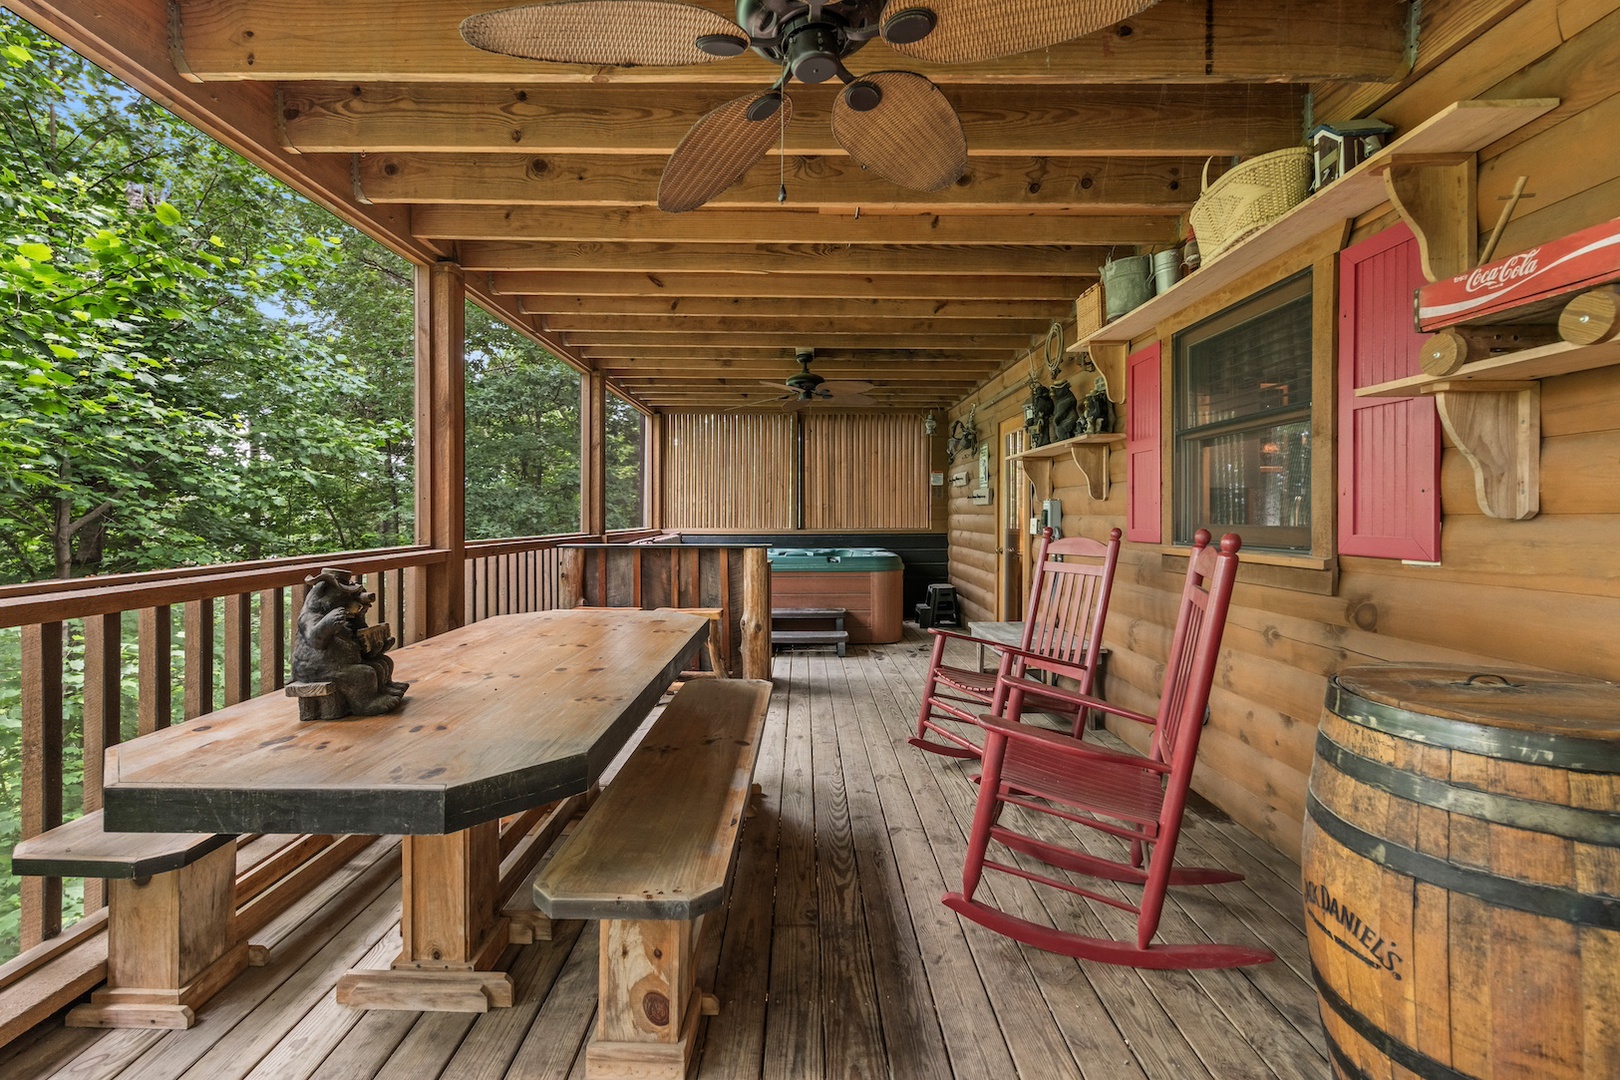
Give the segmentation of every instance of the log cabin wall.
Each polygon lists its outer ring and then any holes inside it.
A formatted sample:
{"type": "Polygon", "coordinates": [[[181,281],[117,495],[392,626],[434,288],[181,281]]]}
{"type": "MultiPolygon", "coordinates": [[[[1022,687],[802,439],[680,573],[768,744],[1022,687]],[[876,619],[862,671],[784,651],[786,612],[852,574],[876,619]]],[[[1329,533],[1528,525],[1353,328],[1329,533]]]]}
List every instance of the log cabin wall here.
{"type": "MultiPolygon", "coordinates": [[[[1344,555],[1322,573],[1279,584],[1286,571],[1250,561],[1242,572],[1231,613],[1194,787],[1231,815],[1296,860],[1316,728],[1328,675],[1351,664],[1413,661],[1449,662],[1490,668],[1534,666],[1620,680],[1620,653],[1609,630],[1620,623],[1620,572],[1612,557],[1620,516],[1620,367],[1541,380],[1541,513],[1523,522],[1486,517],[1475,498],[1473,471],[1448,438],[1441,468],[1442,551],[1437,566],[1344,555]]],[[[1519,203],[1495,253],[1498,258],[1620,215],[1620,146],[1609,136],[1620,117],[1620,4],[1612,0],[1426,1],[1421,9],[1422,35],[1413,74],[1398,86],[1334,85],[1315,88],[1315,121],[1375,115],[1405,130],[1459,99],[1559,97],[1561,106],[1478,154],[1478,225],[1487,236],[1519,174],[1535,197],[1519,203]]],[[[1158,544],[1126,543],[1104,640],[1111,649],[1108,698],[1139,710],[1156,704],[1183,560],[1166,557],[1158,544]]],[[[952,576],[970,618],[994,618],[997,533],[991,507],[973,504],[965,487],[949,487],[952,576]]],[[[1126,521],[1126,455],[1110,457],[1111,492],[1104,502],[1089,499],[1080,470],[1063,456],[1052,477],[1066,533],[1100,537],[1126,521]]],[[[1133,350],[1159,339],[1169,360],[1172,334],[1315,259],[1318,291],[1335,287],[1301,237],[1302,248],[1133,342],[1133,350]]],[[[994,443],[998,424],[1021,409],[1026,368],[1020,361],[950,413],[957,420],[978,401],[978,436],[994,443]]],[[[1345,245],[1376,235],[1399,221],[1386,206],[1349,225],[1345,245]]],[[[1318,334],[1313,352],[1317,376],[1336,370],[1336,341],[1318,334]]],[[[1315,427],[1319,458],[1335,443],[1332,419],[1315,427]]],[[[1092,377],[1066,364],[1062,374],[1082,393],[1092,377]]],[[[950,465],[950,475],[976,467],[964,458],[950,465]]],[[[991,483],[1003,475],[997,455],[991,483]]],[[[1141,745],[1137,731],[1119,733],[1141,745]]]]}
{"type": "Polygon", "coordinates": [[[666,412],[662,426],[663,528],[678,532],[788,533],[803,530],[844,534],[909,531],[943,532],[947,521],[943,487],[930,486],[930,472],[943,468],[944,434],[925,435],[923,413],[749,412],[666,412]]]}

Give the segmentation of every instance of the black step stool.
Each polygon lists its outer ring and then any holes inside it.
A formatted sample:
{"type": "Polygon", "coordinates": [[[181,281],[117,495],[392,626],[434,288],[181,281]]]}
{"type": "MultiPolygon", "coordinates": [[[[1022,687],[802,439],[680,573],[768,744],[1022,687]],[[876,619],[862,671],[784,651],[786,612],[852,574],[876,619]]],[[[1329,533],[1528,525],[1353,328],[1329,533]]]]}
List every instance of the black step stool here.
{"type": "Polygon", "coordinates": [[[926,602],[916,605],[917,621],[919,628],[942,627],[957,628],[962,626],[954,586],[947,584],[932,584],[928,586],[926,602]]]}

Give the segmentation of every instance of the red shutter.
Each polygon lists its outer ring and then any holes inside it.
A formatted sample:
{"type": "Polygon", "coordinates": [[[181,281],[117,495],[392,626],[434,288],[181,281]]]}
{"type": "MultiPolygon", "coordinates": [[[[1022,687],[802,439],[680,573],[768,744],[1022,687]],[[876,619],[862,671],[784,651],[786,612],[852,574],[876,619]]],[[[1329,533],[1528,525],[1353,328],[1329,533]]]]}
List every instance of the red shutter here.
{"type": "Polygon", "coordinates": [[[1163,485],[1161,466],[1161,350],[1158,342],[1128,356],[1126,376],[1126,441],[1128,486],[1127,501],[1127,539],[1159,544],[1162,532],[1161,498],[1163,485]]]}
{"type": "Polygon", "coordinates": [[[1415,237],[1404,223],[1340,253],[1339,443],[1338,448],[1339,489],[1338,550],[1340,554],[1431,561],[1439,559],[1440,517],[1439,494],[1440,440],[1435,405],[1431,398],[1356,398],[1354,389],[1420,373],[1419,348],[1422,337],[1414,328],[1413,292],[1424,284],[1415,237]]]}

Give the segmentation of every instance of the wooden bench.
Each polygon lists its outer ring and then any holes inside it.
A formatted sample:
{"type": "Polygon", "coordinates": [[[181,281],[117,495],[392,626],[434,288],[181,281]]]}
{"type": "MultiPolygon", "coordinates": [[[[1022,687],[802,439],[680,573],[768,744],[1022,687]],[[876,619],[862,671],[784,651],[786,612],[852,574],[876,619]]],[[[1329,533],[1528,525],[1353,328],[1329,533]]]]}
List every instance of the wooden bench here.
{"type": "Polygon", "coordinates": [[[844,628],[844,621],[848,614],[846,608],[777,608],[772,610],[772,645],[835,645],[838,657],[846,656],[849,634],[844,628]],[[774,624],[780,621],[789,623],[810,621],[834,623],[834,629],[776,629],[774,624]]]}
{"type": "Polygon", "coordinates": [[[753,680],[708,680],[688,683],[680,690],[579,825],[535,879],[536,905],[550,917],[601,919],[598,1016],[585,1059],[589,1080],[635,1077],[683,1078],[688,1070],[705,999],[695,986],[698,945],[704,915],[720,907],[750,795],[753,771],[771,683],[753,680]]]}
{"type": "Polygon", "coordinates": [[[194,1011],[248,965],[248,945],[238,933],[236,909],[236,836],[176,833],[116,833],[104,831],[100,810],[16,844],[12,857],[13,874],[108,879],[107,982],[90,1000],[67,1013],[66,1024],[77,1027],[189,1028],[195,1021],[194,1011]]]}

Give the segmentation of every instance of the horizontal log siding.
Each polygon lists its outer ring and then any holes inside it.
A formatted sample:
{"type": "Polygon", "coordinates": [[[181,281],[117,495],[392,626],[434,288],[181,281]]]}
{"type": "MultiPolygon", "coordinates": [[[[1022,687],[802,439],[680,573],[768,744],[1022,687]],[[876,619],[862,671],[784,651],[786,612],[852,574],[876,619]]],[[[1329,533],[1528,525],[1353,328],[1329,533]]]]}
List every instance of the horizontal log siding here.
{"type": "MultiPolygon", "coordinates": [[[[1440,662],[1481,667],[1534,666],[1620,680],[1620,653],[1610,638],[1620,619],[1620,570],[1611,555],[1620,532],[1620,368],[1550,378],[1542,382],[1541,515],[1525,522],[1485,518],[1475,500],[1472,469],[1449,443],[1443,456],[1441,565],[1420,566],[1380,559],[1342,557],[1334,596],[1265,586],[1241,579],[1235,594],[1194,787],[1292,859],[1299,856],[1304,797],[1327,677],[1347,665],[1392,662],[1440,662]]],[[[1480,231],[1488,233],[1503,205],[1498,199],[1522,172],[1538,197],[1520,204],[1504,236],[1498,257],[1620,214],[1620,150],[1604,135],[1620,116],[1620,2],[1531,0],[1493,5],[1517,31],[1446,39],[1444,59],[1420,63],[1414,80],[1371,96],[1337,88],[1318,97],[1319,110],[1345,100],[1406,128],[1461,97],[1556,96],[1565,105],[1480,154],[1480,231]]],[[[1112,650],[1107,690],[1110,700],[1138,709],[1155,708],[1179,577],[1155,545],[1125,544],[1104,643],[1112,650]]],[[[995,524],[989,508],[968,503],[967,488],[952,488],[950,529],[953,576],[971,619],[993,617],[995,524]]],[[[1112,456],[1110,499],[1090,501],[1077,468],[1060,458],[1054,471],[1055,495],[1064,502],[1064,532],[1100,538],[1125,521],[1124,455],[1112,456]]],[[[1436,0],[1423,6],[1424,19],[1442,27],[1477,16],[1486,5],[1436,0]]],[[[1018,392],[978,415],[981,439],[1020,408],[1024,396],[1018,392]]],[[[953,420],[1026,374],[1017,364],[952,413],[953,420]]],[[[1373,235],[1395,219],[1383,209],[1358,222],[1350,242],[1373,235]]],[[[1119,735],[1143,748],[1143,731],[1119,729],[1119,735]]]]}

